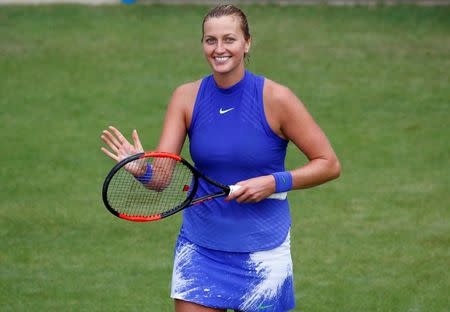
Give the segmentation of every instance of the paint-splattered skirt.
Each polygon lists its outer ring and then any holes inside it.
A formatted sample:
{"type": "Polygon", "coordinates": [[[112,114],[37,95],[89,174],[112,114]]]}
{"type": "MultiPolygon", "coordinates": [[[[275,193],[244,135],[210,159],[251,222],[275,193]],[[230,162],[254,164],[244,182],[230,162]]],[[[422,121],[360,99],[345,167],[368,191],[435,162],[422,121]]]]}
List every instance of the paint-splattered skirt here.
{"type": "Polygon", "coordinates": [[[283,244],[271,250],[248,253],[240,253],[219,251],[201,247],[180,236],[176,244],[172,282],[171,297],[195,303],[214,308],[231,309],[248,312],[284,312],[293,309],[295,305],[293,285],[292,264],[290,249],[290,238],[289,234],[283,244]]]}

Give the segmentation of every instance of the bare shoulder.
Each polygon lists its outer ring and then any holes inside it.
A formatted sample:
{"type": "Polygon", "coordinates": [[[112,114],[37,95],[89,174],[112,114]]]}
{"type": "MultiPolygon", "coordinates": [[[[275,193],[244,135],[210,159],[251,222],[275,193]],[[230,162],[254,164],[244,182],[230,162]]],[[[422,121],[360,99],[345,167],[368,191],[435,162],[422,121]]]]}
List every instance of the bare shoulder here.
{"type": "Polygon", "coordinates": [[[185,83],[179,86],[175,89],[174,93],[179,93],[182,95],[191,95],[189,94],[194,93],[196,94],[199,88],[201,83],[201,79],[199,80],[193,81],[185,83]]]}
{"type": "Polygon", "coordinates": [[[282,137],[289,137],[285,131],[287,123],[299,122],[300,120],[307,112],[305,107],[299,98],[287,87],[281,84],[266,78],[264,88],[264,106],[269,123],[273,128],[275,132],[282,134],[282,137]]]}
{"type": "Polygon", "coordinates": [[[301,102],[290,89],[272,80],[265,77],[263,93],[263,99],[265,115],[271,129],[281,138],[288,139],[289,137],[284,128],[286,122],[287,116],[297,115],[296,109],[300,106],[301,102]]]}
{"type": "Polygon", "coordinates": [[[188,105],[194,101],[199,89],[201,83],[201,79],[196,81],[192,81],[192,82],[185,83],[179,86],[173,91],[171,103],[172,102],[180,103],[177,105],[183,105],[181,104],[188,105]]]}
{"type": "Polygon", "coordinates": [[[201,84],[201,80],[197,80],[190,82],[186,83],[179,86],[174,90],[169,104],[167,116],[173,116],[178,115],[183,121],[187,129],[189,127],[192,117],[193,108],[195,104],[196,97],[201,84]]]}
{"type": "Polygon", "coordinates": [[[300,103],[300,101],[294,93],[287,87],[281,84],[267,78],[265,78],[264,93],[264,99],[268,106],[275,106],[280,109],[284,109],[288,108],[287,106],[295,105],[300,103]]]}

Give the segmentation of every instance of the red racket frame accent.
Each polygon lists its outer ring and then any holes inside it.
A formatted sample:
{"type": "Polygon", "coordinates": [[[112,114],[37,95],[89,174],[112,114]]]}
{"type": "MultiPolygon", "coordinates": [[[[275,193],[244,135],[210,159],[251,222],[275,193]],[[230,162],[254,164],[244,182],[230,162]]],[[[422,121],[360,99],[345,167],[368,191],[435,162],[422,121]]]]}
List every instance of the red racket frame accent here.
{"type": "Polygon", "coordinates": [[[136,222],[144,222],[153,221],[161,219],[161,214],[146,217],[142,216],[129,216],[125,214],[119,213],[118,212],[117,216],[123,219],[136,222]]]}
{"type": "Polygon", "coordinates": [[[141,156],[139,158],[157,157],[165,157],[174,159],[178,161],[181,161],[182,159],[180,156],[173,154],[165,152],[146,152],[141,156]]]}

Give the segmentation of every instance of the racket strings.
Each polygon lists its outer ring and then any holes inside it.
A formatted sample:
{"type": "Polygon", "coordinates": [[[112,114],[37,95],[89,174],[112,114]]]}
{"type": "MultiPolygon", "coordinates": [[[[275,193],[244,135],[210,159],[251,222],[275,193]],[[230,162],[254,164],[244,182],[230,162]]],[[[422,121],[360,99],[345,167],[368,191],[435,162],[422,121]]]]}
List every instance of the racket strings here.
{"type": "Polygon", "coordinates": [[[172,158],[159,157],[151,158],[146,158],[147,166],[151,166],[151,176],[148,181],[142,182],[138,181],[132,173],[142,172],[141,168],[143,164],[142,159],[135,160],[120,168],[113,177],[110,182],[107,195],[108,201],[111,207],[119,213],[131,216],[139,216],[146,217],[153,216],[167,212],[180,206],[190,194],[193,177],[191,170],[182,163],[172,158]]]}

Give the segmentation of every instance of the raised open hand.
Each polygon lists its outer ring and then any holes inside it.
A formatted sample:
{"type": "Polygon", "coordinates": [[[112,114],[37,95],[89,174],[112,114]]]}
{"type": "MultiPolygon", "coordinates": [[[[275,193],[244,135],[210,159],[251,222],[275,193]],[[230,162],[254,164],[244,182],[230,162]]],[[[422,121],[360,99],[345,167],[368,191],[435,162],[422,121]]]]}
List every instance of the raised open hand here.
{"type": "MultiPolygon", "coordinates": [[[[119,130],[112,126],[109,126],[109,130],[104,130],[101,136],[102,141],[106,143],[109,148],[101,147],[101,150],[109,157],[117,162],[119,162],[124,159],[128,157],[144,151],[140,141],[136,129],[132,133],[133,145],[123,136],[119,130]]],[[[141,160],[138,165],[135,160],[124,168],[135,176],[140,176],[145,174],[146,170],[146,164],[145,160],[141,160]]]]}

